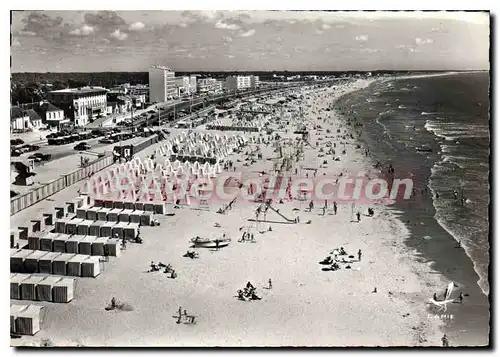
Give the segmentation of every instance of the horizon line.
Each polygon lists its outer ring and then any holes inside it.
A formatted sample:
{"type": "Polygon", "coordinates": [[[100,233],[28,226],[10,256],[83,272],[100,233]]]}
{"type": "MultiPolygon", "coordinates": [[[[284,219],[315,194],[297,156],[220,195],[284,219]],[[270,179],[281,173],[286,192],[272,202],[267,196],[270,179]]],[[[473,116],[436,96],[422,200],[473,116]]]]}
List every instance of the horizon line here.
{"type": "MultiPolygon", "coordinates": [[[[218,72],[224,73],[231,72],[264,72],[268,73],[277,72],[329,72],[333,73],[340,72],[359,72],[363,73],[372,72],[468,72],[472,71],[477,72],[489,72],[491,69],[410,69],[390,69],[354,70],[350,69],[346,70],[289,70],[286,69],[282,70],[188,70],[179,70],[174,72],[190,73],[193,72],[207,73],[218,72]]],[[[45,73],[43,74],[56,73],[148,73],[148,71],[132,70],[125,70],[121,71],[53,71],[44,71],[46,72],[38,71],[10,72],[12,74],[37,73],[45,73]]]]}

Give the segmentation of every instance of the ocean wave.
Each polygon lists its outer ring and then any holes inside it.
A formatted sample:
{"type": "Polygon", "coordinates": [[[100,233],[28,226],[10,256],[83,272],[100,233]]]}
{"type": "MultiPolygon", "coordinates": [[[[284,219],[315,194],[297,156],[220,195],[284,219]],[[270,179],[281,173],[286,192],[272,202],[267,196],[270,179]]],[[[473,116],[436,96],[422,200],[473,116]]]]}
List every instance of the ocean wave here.
{"type": "Polygon", "coordinates": [[[470,124],[451,122],[446,123],[444,122],[433,120],[426,120],[424,127],[430,132],[439,137],[443,138],[448,141],[453,141],[457,140],[461,138],[489,138],[490,134],[489,132],[489,128],[483,125],[470,124]]]}
{"type": "MultiPolygon", "coordinates": [[[[442,198],[436,199],[436,193],[440,191],[439,183],[442,183],[442,179],[446,176],[446,171],[450,171],[437,161],[431,169],[431,174],[427,186],[432,194],[434,207],[436,212],[434,217],[440,226],[457,241],[460,241],[465,252],[473,263],[474,269],[479,279],[477,283],[485,295],[489,294],[488,272],[487,267],[485,268],[483,263],[473,258],[473,254],[471,252],[471,248],[474,244],[465,233],[453,227],[448,218],[448,214],[452,214],[451,212],[447,212],[449,208],[449,204],[444,204],[442,198]]],[[[473,203],[473,200],[468,199],[465,201],[469,204],[473,203]]],[[[455,218],[450,216],[451,219],[455,218]]]]}
{"type": "Polygon", "coordinates": [[[394,112],[392,109],[391,110],[383,111],[379,113],[377,117],[381,117],[383,116],[391,113],[394,112]]]}
{"type": "Polygon", "coordinates": [[[421,112],[421,115],[432,115],[437,114],[437,112],[421,112]]]}
{"type": "Polygon", "coordinates": [[[399,104],[398,109],[404,109],[407,108],[403,105],[400,105],[399,104]]]}

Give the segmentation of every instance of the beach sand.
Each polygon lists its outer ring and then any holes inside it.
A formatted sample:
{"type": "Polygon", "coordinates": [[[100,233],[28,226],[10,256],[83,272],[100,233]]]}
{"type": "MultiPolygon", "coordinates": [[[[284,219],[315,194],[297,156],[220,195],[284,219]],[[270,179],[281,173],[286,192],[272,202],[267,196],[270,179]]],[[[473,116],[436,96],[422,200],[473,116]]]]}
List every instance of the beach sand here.
{"type": "MultiPolygon", "coordinates": [[[[159,217],[161,227],[141,227],[142,245],[129,244],[121,256],[105,264],[103,273],[95,279],[77,278],[75,298],[70,304],[39,303],[47,308],[42,329],[36,336],[10,340],[12,345],[39,345],[41,340],[48,339],[57,346],[360,346],[441,346],[440,319],[429,318],[426,301],[435,292],[430,289],[440,283],[440,277],[418,259],[403,243],[409,232],[389,207],[376,204],[374,217],[365,217],[368,206],[356,206],[362,214],[360,222],[352,222],[351,205],[340,205],[337,216],[330,212],[323,216],[320,206],[307,213],[305,203],[273,204],[288,218],[300,217],[300,224],[250,222],[259,203],[238,203],[224,215],[215,213],[221,205],[211,205],[209,210],[186,207],[175,209],[175,216],[159,217]],[[363,253],[362,261],[351,264],[354,268],[328,272],[322,271],[318,262],[327,256],[331,250],[342,246],[351,256],[361,249],[363,253]],[[230,245],[217,251],[198,249],[199,260],[181,257],[189,248],[189,240],[195,236],[220,236],[223,232],[233,239],[230,245]],[[262,300],[246,302],[235,298],[237,290],[243,288],[247,281],[252,282],[262,300]],[[172,264],[179,275],[176,280],[161,272],[146,273],[151,261],[172,264]],[[134,311],[104,311],[112,296],[131,305],[134,311]],[[179,306],[197,317],[197,324],[175,324],[179,306]],[[237,243],[241,235],[240,227],[249,227],[255,235],[255,243],[237,243]],[[273,289],[266,289],[268,280],[272,279],[273,289]]],[[[343,171],[355,172],[368,170],[372,165],[356,146],[354,138],[346,147],[346,153],[339,162],[329,159],[328,167],[317,173],[337,174],[343,171]]],[[[330,106],[333,100],[343,94],[367,86],[371,81],[359,81],[330,89],[316,97],[312,94],[305,104],[307,120],[317,121],[318,109],[330,106]]],[[[270,145],[260,145],[264,160],[250,166],[243,166],[243,154],[231,155],[239,172],[253,173],[272,170],[272,162],[264,159],[277,156],[270,145]]],[[[345,129],[342,118],[335,117],[332,111],[320,113],[329,123],[319,122],[324,130],[345,129]]],[[[304,166],[319,167],[324,158],[317,158],[318,150],[304,145],[305,157],[304,166]]],[[[266,219],[283,222],[277,214],[269,212],[266,219]]],[[[318,136],[326,137],[310,129],[313,146],[318,136]]]]}

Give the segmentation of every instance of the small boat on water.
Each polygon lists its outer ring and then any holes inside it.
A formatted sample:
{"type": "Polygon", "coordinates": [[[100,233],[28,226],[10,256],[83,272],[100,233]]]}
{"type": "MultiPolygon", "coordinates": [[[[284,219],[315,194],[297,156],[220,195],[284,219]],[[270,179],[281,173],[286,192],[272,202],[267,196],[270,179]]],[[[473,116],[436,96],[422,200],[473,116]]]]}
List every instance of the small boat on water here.
{"type": "Polygon", "coordinates": [[[191,242],[195,248],[219,248],[228,246],[231,241],[232,240],[228,238],[218,239],[213,239],[198,237],[199,236],[196,237],[191,239],[191,242]]]}

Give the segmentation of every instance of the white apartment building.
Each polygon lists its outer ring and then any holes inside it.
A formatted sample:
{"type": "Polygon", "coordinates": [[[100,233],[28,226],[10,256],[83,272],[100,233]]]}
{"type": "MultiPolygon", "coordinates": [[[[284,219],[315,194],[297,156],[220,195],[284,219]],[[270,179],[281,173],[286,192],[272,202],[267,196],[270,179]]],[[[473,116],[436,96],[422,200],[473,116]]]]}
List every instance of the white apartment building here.
{"type": "Polygon", "coordinates": [[[193,75],[192,74],[189,78],[189,90],[190,94],[193,94],[197,92],[197,77],[193,75]]]}
{"type": "Polygon", "coordinates": [[[251,87],[251,80],[250,76],[228,76],[226,79],[226,87],[228,91],[241,90],[246,89],[251,87]]]}
{"type": "Polygon", "coordinates": [[[107,89],[100,87],[84,87],[82,88],[71,88],[53,91],[49,92],[47,97],[48,101],[64,111],[65,116],[71,120],[75,126],[86,126],[90,121],[98,116],[105,114],[107,110],[107,89]]]}
{"type": "Polygon", "coordinates": [[[260,77],[251,75],[252,76],[230,76],[226,78],[226,88],[230,91],[238,90],[242,90],[250,88],[255,88],[259,86],[260,82],[259,78],[260,77]]]}
{"type": "Polygon", "coordinates": [[[260,80],[259,76],[256,76],[252,75],[250,80],[251,84],[251,88],[256,88],[260,86],[260,80]]]}
{"type": "Polygon", "coordinates": [[[199,93],[217,93],[222,92],[222,82],[217,80],[213,78],[202,78],[204,79],[199,79],[197,83],[197,88],[199,93]]]}
{"type": "Polygon", "coordinates": [[[166,102],[173,99],[176,94],[175,73],[172,69],[163,66],[157,65],[149,68],[149,101],[159,103],[166,102]]]}

